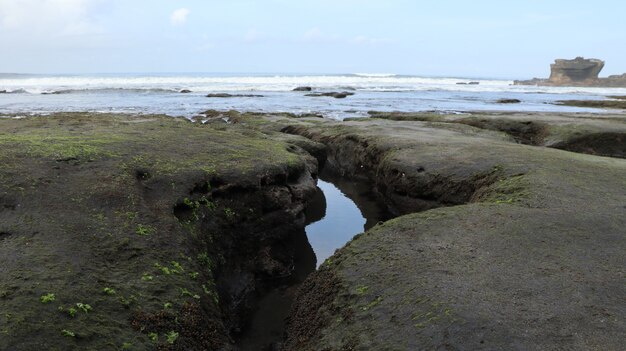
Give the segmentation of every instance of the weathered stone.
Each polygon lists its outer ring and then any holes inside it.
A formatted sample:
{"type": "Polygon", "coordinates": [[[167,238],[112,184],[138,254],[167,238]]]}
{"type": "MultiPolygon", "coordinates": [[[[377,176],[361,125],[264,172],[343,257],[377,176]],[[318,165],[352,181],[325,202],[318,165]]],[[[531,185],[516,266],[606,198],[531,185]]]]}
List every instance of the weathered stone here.
{"type": "Polygon", "coordinates": [[[554,64],[551,65],[551,74],[549,80],[556,84],[568,84],[574,82],[592,82],[598,78],[600,72],[604,66],[605,62],[597,59],[585,59],[582,57],[578,57],[572,60],[557,59],[554,64]]]}
{"type": "Polygon", "coordinates": [[[517,99],[508,99],[505,98],[497,100],[497,103],[505,104],[520,103],[521,103],[521,100],[517,99]]]}
{"type": "Polygon", "coordinates": [[[294,91],[312,91],[312,87],[308,86],[300,86],[302,87],[297,87],[292,90],[294,91]]]}
{"type": "Polygon", "coordinates": [[[562,86],[576,86],[599,87],[626,87],[626,74],[618,75],[612,75],[607,78],[599,78],[599,74],[604,66],[605,62],[598,59],[586,59],[582,57],[578,57],[572,60],[558,59],[551,66],[551,74],[549,79],[534,78],[530,80],[520,81],[514,81],[514,85],[562,86]]]}
{"type": "Polygon", "coordinates": [[[307,94],[304,96],[313,97],[331,97],[339,99],[354,95],[355,94],[351,92],[347,92],[343,91],[345,92],[331,92],[321,93],[307,94]]]}

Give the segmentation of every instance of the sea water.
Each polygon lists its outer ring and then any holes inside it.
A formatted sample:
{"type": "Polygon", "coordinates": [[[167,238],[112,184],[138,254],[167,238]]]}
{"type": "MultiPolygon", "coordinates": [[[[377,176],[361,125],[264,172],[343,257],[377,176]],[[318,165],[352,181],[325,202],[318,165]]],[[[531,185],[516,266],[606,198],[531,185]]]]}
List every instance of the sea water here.
{"type": "Polygon", "coordinates": [[[603,112],[603,110],[554,105],[557,100],[578,99],[596,99],[611,95],[626,95],[626,88],[601,88],[514,86],[511,80],[453,78],[435,78],[386,74],[304,75],[218,74],[190,73],[186,74],[110,74],[88,75],[42,75],[0,74],[0,113],[35,113],[42,114],[67,111],[138,113],[162,113],[190,118],[208,109],[265,112],[319,113],[330,118],[341,119],[347,117],[366,116],[368,111],[433,111],[453,112],[476,111],[508,111],[603,112]],[[348,91],[355,94],[344,99],[306,96],[306,92],[291,91],[298,86],[309,86],[318,91],[348,91]],[[207,93],[252,94],[263,97],[207,98],[207,93]],[[498,104],[498,99],[520,99],[520,104],[498,104]],[[181,90],[191,90],[184,95],[181,90]]]}

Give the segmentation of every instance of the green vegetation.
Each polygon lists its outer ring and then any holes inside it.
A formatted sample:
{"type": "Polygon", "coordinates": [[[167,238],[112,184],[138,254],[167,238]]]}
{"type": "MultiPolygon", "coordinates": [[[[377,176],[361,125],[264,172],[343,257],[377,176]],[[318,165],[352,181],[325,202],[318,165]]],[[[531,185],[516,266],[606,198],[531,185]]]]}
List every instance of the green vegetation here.
{"type": "Polygon", "coordinates": [[[157,333],[152,332],[148,334],[148,337],[152,342],[157,343],[158,341],[158,337],[159,337],[157,333]]]}
{"type": "Polygon", "coordinates": [[[358,286],[356,289],[358,295],[364,295],[367,291],[369,288],[366,286],[358,286]]]}
{"type": "Polygon", "coordinates": [[[148,225],[138,224],[135,231],[137,235],[144,236],[150,235],[155,233],[157,229],[152,226],[148,225]]]}
{"type": "Polygon", "coordinates": [[[174,331],[171,331],[166,334],[166,339],[168,344],[174,344],[178,338],[180,334],[174,331]]]}
{"type": "Polygon", "coordinates": [[[48,293],[48,294],[41,296],[40,299],[41,303],[46,304],[55,301],[56,297],[55,294],[52,293],[48,293]]]}
{"type": "Polygon", "coordinates": [[[107,287],[106,286],[103,290],[104,294],[109,295],[111,296],[116,294],[116,293],[115,289],[107,287]]]}
{"type": "Polygon", "coordinates": [[[64,330],[61,331],[62,335],[66,337],[72,337],[72,338],[76,336],[75,333],[69,330],[64,329],[64,330]]]}
{"type": "Polygon", "coordinates": [[[85,313],[87,313],[92,310],[92,308],[89,304],[81,303],[80,302],[75,304],[77,308],[85,313]]]}

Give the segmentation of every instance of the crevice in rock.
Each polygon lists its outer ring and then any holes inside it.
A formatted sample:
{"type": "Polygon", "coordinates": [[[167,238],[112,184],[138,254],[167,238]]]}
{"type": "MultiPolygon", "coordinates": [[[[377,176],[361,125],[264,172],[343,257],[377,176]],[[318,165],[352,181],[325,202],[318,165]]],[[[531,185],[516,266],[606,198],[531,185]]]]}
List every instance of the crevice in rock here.
{"type": "Polygon", "coordinates": [[[468,118],[459,120],[453,122],[468,125],[482,129],[503,132],[511,136],[519,143],[528,145],[539,146],[543,144],[545,136],[547,135],[547,126],[545,123],[532,121],[521,121],[498,119],[476,118],[468,118]]]}
{"type": "Polygon", "coordinates": [[[471,202],[477,192],[495,182],[508,176],[498,167],[473,174],[461,176],[443,175],[434,170],[428,170],[423,166],[419,166],[415,169],[405,169],[405,165],[394,162],[390,156],[394,150],[384,150],[377,147],[365,137],[349,133],[330,136],[321,133],[317,134],[311,132],[304,127],[294,126],[282,128],[282,132],[304,136],[327,146],[326,170],[347,178],[366,180],[372,184],[372,192],[387,204],[389,212],[395,215],[400,215],[428,210],[433,208],[459,205],[471,202]]]}
{"type": "Polygon", "coordinates": [[[600,156],[620,158],[626,158],[626,134],[622,133],[596,133],[583,136],[563,142],[552,145],[553,148],[574,152],[600,156]]]}

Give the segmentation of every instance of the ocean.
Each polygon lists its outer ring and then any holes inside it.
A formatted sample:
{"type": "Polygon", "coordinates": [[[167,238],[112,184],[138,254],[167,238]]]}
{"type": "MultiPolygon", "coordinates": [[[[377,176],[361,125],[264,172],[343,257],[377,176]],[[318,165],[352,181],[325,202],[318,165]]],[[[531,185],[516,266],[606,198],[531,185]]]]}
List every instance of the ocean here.
{"type": "Polygon", "coordinates": [[[512,80],[425,77],[385,74],[308,75],[216,74],[192,73],[186,74],[129,74],[59,75],[0,74],[0,114],[44,114],[68,111],[108,112],[142,114],[159,113],[190,118],[208,109],[268,112],[319,113],[329,118],[340,119],[347,117],[367,116],[368,111],[435,111],[448,112],[485,111],[607,112],[602,110],[553,105],[554,101],[572,99],[598,99],[610,95],[626,95],[626,88],[597,88],[514,86],[512,80]],[[347,91],[355,94],[344,99],[325,97],[308,97],[306,92],[296,92],[292,90],[300,86],[312,86],[318,92],[347,91]],[[263,95],[252,97],[208,98],[209,93],[263,95]],[[499,104],[498,99],[520,99],[520,104],[499,104]],[[180,93],[188,89],[191,93],[180,93]]]}

